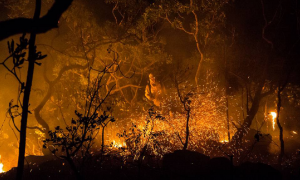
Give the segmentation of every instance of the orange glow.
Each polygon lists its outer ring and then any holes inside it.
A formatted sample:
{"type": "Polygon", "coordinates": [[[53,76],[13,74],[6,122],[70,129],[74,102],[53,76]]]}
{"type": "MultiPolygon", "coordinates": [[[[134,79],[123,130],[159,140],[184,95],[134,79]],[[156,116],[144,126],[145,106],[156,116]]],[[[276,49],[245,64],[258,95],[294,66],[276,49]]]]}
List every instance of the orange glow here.
{"type": "Polygon", "coordinates": [[[226,140],[222,140],[218,142],[222,143],[228,143],[230,141],[226,140]]]}
{"type": "MultiPolygon", "coordinates": [[[[0,173],[6,172],[3,170],[3,166],[4,166],[2,162],[0,162],[0,173]]],[[[1,160],[1,156],[0,154],[0,158],[1,160]]]]}
{"type": "Polygon", "coordinates": [[[113,139],[112,146],[112,147],[119,148],[125,147],[126,145],[126,143],[125,142],[121,143],[119,143],[114,140],[113,139]]]}
{"type": "Polygon", "coordinates": [[[3,163],[0,163],[0,173],[6,172],[3,170],[3,163]]]}
{"type": "Polygon", "coordinates": [[[272,117],[273,127],[273,132],[275,129],[275,118],[277,117],[277,113],[276,112],[272,112],[270,113],[272,117]]]}

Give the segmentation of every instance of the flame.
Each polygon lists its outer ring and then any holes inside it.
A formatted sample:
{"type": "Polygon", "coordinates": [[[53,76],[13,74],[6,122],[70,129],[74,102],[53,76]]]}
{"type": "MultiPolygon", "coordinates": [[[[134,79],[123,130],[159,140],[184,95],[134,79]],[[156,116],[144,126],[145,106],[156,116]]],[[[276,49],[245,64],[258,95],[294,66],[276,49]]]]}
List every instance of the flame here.
{"type": "Polygon", "coordinates": [[[0,163],[0,173],[6,172],[3,170],[3,165],[4,167],[3,163],[0,163]]]}
{"type": "Polygon", "coordinates": [[[273,127],[273,132],[275,129],[275,118],[277,117],[277,113],[276,112],[272,112],[270,113],[272,117],[273,127]]]}
{"type": "Polygon", "coordinates": [[[119,143],[114,140],[113,139],[112,146],[116,148],[121,148],[126,146],[126,143],[125,142],[121,143],[119,143]]]}
{"type": "MultiPolygon", "coordinates": [[[[4,173],[6,171],[3,170],[3,166],[4,166],[2,162],[0,162],[0,173],[4,173]]],[[[0,156],[0,161],[1,159],[1,154],[0,156]]]]}
{"type": "Polygon", "coordinates": [[[228,143],[230,141],[226,140],[222,140],[218,142],[222,143],[228,143]]]}

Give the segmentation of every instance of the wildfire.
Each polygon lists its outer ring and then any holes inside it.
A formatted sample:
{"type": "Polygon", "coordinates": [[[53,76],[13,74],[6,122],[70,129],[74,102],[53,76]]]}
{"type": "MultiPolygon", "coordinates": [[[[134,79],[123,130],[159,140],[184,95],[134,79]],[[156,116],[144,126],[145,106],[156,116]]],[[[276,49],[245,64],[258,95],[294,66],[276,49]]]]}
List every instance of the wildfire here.
{"type": "Polygon", "coordinates": [[[272,112],[270,113],[272,117],[273,127],[273,132],[275,129],[275,118],[277,117],[277,113],[276,112],[272,112]]]}
{"type": "Polygon", "coordinates": [[[0,163],[0,173],[6,172],[3,170],[3,163],[0,163]]]}
{"type": "Polygon", "coordinates": [[[127,146],[126,145],[126,143],[125,142],[121,143],[119,143],[114,140],[113,139],[112,146],[112,147],[119,148],[127,146]]]}
{"type": "MultiPolygon", "coordinates": [[[[3,166],[4,166],[2,162],[0,162],[0,173],[4,173],[6,171],[3,170],[3,166]]],[[[1,159],[1,154],[0,156],[0,161],[1,159]]]]}
{"type": "Polygon", "coordinates": [[[228,143],[230,141],[226,140],[222,140],[218,142],[222,143],[228,143]]]}

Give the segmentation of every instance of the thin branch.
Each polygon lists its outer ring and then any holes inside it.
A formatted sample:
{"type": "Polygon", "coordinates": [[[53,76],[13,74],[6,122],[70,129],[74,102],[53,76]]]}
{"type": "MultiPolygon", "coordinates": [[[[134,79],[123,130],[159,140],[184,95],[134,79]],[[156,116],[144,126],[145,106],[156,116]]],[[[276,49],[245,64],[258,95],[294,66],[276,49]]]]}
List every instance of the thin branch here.
{"type": "Polygon", "coordinates": [[[27,125],[27,129],[36,129],[43,133],[45,133],[45,131],[41,128],[37,126],[30,127],[28,126],[27,125]]]}
{"type": "Polygon", "coordinates": [[[129,84],[118,88],[111,91],[111,95],[112,94],[123,89],[130,87],[134,87],[140,89],[138,88],[142,88],[142,86],[135,85],[131,84],[129,84]]]}

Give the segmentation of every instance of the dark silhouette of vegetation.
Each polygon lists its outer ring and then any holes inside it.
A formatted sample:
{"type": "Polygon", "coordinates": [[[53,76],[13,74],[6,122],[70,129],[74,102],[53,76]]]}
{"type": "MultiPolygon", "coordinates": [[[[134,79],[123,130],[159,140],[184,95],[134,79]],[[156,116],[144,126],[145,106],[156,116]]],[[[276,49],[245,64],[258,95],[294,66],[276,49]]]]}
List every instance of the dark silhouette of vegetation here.
{"type": "MultiPolygon", "coordinates": [[[[115,119],[111,118],[109,119],[104,113],[104,117],[102,121],[99,121],[99,125],[100,124],[102,128],[102,133],[101,133],[102,135],[101,148],[101,152],[102,156],[104,154],[105,140],[105,129],[110,122],[115,122],[115,119]]],[[[110,109],[108,106],[107,110],[109,111],[110,109]]]]}
{"type": "Polygon", "coordinates": [[[30,33],[30,37],[29,41],[24,38],[24,34],[20,39],[20,45],[14,50],[14,41],[9,45],[10,58],[12,56],[14,65],[13,69],[9,69],[5,64],[6,60],[2,63],[11,73],[15,75],[20,84],[21,88],[19,98],[22,93],[23,95],[23,100],[20,104],[22,111],[21,119],[20,136],[18,167],[16,177],[17,180],[21,180],[23,174],[25,153],[26,141],[26,134],[28,114],[29,101],[31,90],[33,78],[34,68],[35,64],[41,65],[37,60],[43,59],[47,56],[41,55],[41,52],[37,52],[35,44],[36,38],[36,34],[45,32],[53,28],[57,27],[58,21],[62,13],[68,8],[72,1],[73,0],[61,1],[56,1],[53,6],[49,11],[47,15],[40,19],[41,5],[41,0],[36,0],[36,5],[34,15],[32,19],[28,19],[22,18],[16,19],[0,22],[0,26],[2,27],[0,31],[0,40],[19,33],[30,33]],[[16,68],[20,68],[24,61],[25,53],[21,51],[27,48],[27,44],[29,46],[28,55],[28,66],[26,83],[22,82],[16,75],[16,68]]]}
{"type": "Polygon", "coordinates": [[[117,134],[119,138],[123,139],[126,143],[126,148],[129,152],[131,157],[133,157],[133,161],[137,163],[138,169],[138,177],[141,178],[141,169],[143,165],[144,160],[148,158],[145,158],[151,156],[155,155],[160,154],[163,152],[163,148],[162,139],[165,132],[163,131],[155,131],[156,121],[165,121],[165,118],[151,107],[148,111],[143,127],[138,127],[134,124],[132,124],[128,131],[124,130],[121,134],[117,134]]]}
{"type": "Polygon", "coordinates": [[[281,95],[283,91],[286,87],[288,83],[290,77],[290,73],[291,73],[293,68],[291,69],[289,69],[287,74],[286,78],[282,84],[279,83],[278,87],[276,91],[277,95],[277,105],[276,103],[277,111],[276,122],[280,132],[279,131],[280,148],[280,155],[278,157],[278,163],[281,165],[284,155],[285,151],[284,150],[284,143],[283,132],[283,128],[280,122],[280,111],[282,107],[282,99],[281,95]]]}
{"type": "MultiPolygon", "coordinates": [[[[58,27],[59,20],[62,14],[62,13],[66,11],[73,1],[74,0],[55,0],[54,4],[53,5],[46,15],[40,18],[39,17],[32,19],[22,18],[18,18],[0,22],[0,40],[2,40],[13,35],[19,34],[22,33],[30,33],[34,32],[37,34],[44,33],[54,28],[58,27]]],[[[37,8],[41,8],[38,5],[37,8]]]]}
{"type": "Polygon", "coordinates": [[[105,96],[101,96],[101,88],[105,88],[106,84],[102,82],[104,77],[110,70],[114,63],[104,67],[104,69],[98,72],[97,78],[91,83],[91,87],[88,87],[87,94],[86,108],[83,114],[75,110],[77,118],[72,120],[70,125],[69,125],[64,129],[59,126],[56,127],[54,131],[50,130],[49,133],[49,139],[44,140],[44,148],[48,148],[53,154],[57,154],[58,151],[60,151],[59,157],[66,160],[70,165],[72,169],[76,175],[77,179],[83,179],[83,175],[76,166],[76,160],[78,157],[82,157],[82,161],[81,164],[84,165],[84,162],[91,154],[90,150],[94,144],[94,141],[99,132],[102,126],[102,153],[104,149],[104,129],[109,122],[114,122],[115,120],[112,116],[108,115],[109,108],[103,110],[103,106],[110,93],[115,86],[112,86],[105,96]]]}
{"type": "Polygon", "coordinates": [[[160,18],[168,23],[173,27],[185,33],[192,38],[196,45],[196,49],[200,56],[195,76],[194,77],[196,86],[201,85],[200,83],[201,71],[205,57],[206,53],[205,51],[207,46],[210,44],[212,39],[210,37],[215,35],[214,33],[224,24],[225,15],[223,11],[223,7],[228,3],[228,0],[220,0],[206,1],[208,0],[200,1],[196,0],[182,1],[175,0],[173,1],[157,1],[147,12],[152,17],[160,18]],[[192,18],[185,18],[189,16],[192,18]]]}
{"type": "MultiPolygon", "coordinates": [[[[48,123],[42,118],[41,113],[42,110],[46,104],[50,99],[54,92],[55,85],[59,82],[65,72],[76,69],[87,69],[89,64],[88,62],[86,65],[73,64],[66,66],[65,66],[59,71],[57,76],[55,79],[51,80],[47,77],[46,72],[45,70],[44,73],[44,78],[46,82],[48,85],[48,89],[46,94],[43,98],[39,104],[34,110],[34,114],[37,121],[43,128],[41,132],[45,134],[47,140],[48,138],[49,140],[49,135],[48,133],[50,129],[48,123]]],[[[42,153],[44,153],[44,155],[48,154],[47,151],[42,153]]]]}
{"type": "Polygon", "coordinates": [[[192,90],[185,94],[184,95],[181,91],[180,85],[182,82],[188,69],[187,68],[184,72],[178,73],[177,72],[175,76],[174,77],[175,82],[174,80],[176,91],[177,89],[177,94],[181,103],[183,106],[184,110],[186,113],[186,123],[185,128],[186,126],[185,135],[185,139],[184,143],[183,141],[179,134],[178,135],[179,139],[183,146],[183,150],[187,150],[189,141],[189,133],[190,135],[189,125],[191,109],[191,97],[192,97],[194,92],[192,90]]]}
{"type": "MultiPolygon", "coordinates": [[[[1,64],[18,80],[20,88],[17,103],[15,106],[10,103],[9,111],[10,117],[11,117],[15,127],[20,133],[20,137],[19,154],[18,166],[17,179],[22,179],[22,173],[23,175],[25,153],[26,141],[26,133],[27,125],[28,113],[30,113],[29,108],[29,100],[30,96],[33,77],[34,69],[35,64],[40,65],[42,64],[36,61],[41,60],[47,56],[40,53],[42,52],[37,52],[36,49],[35,43],[36,33],[31,33],[29,41],[25,38],[25,33],[20,39],[20,44],[17,44],[16,49],[13,39],[10,44],[8,41],[8,47],[10,56],[4,60],[1,64]],[[28,66],[26,83],[22,82],[18,74],[18,69],[22,68],[24,61],[28,61],[28,66]],[[20,130],[15,124],[15,120],[14,119],[19,116],[21,116],[21,126],[20,130]],[[22,111],[14,116],[11,112],[11,108],[18,108],[20,107],[22,111]],[[13,62],[13,67],[9,68],[6,64],[7,60],[12,58],[13,62]],[[26,54],[25,50],[29,47],[29,52],[28,59],[25,59],[26,54]],[[23,95],[23,99],[21,103],[21,99],[23,95]]],[[[40,11],[36,10],[34,18],[38,18],[40,11]]],[[[37,9],[39,9],[41,4],[37,3],[37,9]]]]}

